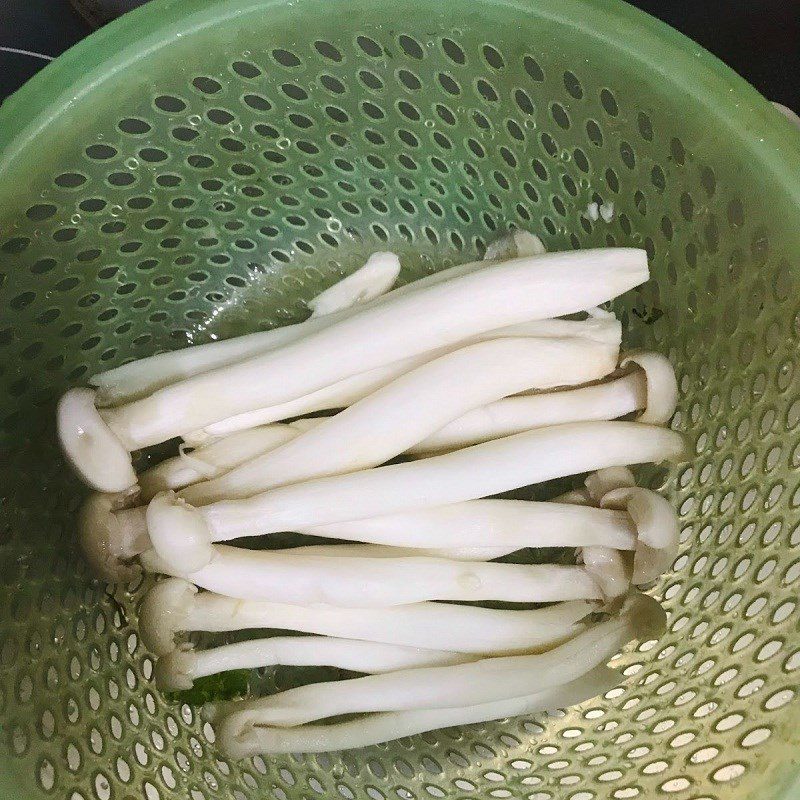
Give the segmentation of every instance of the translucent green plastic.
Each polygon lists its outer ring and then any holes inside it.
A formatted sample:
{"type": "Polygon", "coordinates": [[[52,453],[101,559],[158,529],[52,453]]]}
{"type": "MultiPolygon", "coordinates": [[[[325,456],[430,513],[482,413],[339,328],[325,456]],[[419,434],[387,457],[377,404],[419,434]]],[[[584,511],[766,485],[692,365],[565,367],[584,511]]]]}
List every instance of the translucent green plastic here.
{"type": "MultiPolygon", "coordinates": [[[[644,15],[611,1],[297,0],[156,1],[96,34],[48,67],[0,109],[0,796],[22,800],[237,800],[495,798],[535,800],[796,799],[800,657],[800,392],[800,262],[800,137],[756,92],[697,46],[644,15]],[[657,644],[621,656],[626,683],[606,696],[562,713],[436,732],[356,752],[227,763],[195,708],[169,704],[152,685],[152,659],[136,636],[136,609],[143,587],[108,588],[91,580],[75,546],[74,516],[83,491],[68,473],[54,443],[54,402],[62,390],[127,359],[302,317],[303,301],[381,248],[401,253],[406,279],[472,257],[513,225],[538,233],[550,249],[612,245],[646,246],[654,279],[619,304],[630,344],[668,352],[678,372],[683,398],[672,425],[685,432],[696,459],[668,475],[651,469],[643,477],[664,489],[682,514],[682,554],[653,591],[670,610],[669,630],[657,644]],[[612,221],[590,220],[588,205],[613,202],[612,221]]],[[[272,689],[320,675],[281,671],[261,678],[272,689]]]]}

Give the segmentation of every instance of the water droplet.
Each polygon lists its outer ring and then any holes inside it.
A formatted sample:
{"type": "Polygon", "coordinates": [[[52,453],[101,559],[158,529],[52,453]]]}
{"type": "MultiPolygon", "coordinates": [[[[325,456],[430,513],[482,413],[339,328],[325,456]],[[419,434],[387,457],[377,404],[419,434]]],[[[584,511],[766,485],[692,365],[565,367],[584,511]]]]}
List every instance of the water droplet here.
{"type": "Polygon", "coordinates": [[[138,159],[132,157],[127,159],[124,163],[127,168],[132,170],[138,168],[139,164],[138,159]]]}
{"type": "Polygon", "coordinates": [[[242,131],[242,124],[238,121],[233,121],[229,126],[229,131],[234,134],[238,133],[242,131]]]}
{"type": "Polygon", "coordinates": [[[562,161],[567,162],[571,161],[571,154],[567,151],[563,151],[560,156],[562,161]]]}
{"type": "Polygon", "coordinates": [[[530,119],[526,119],[524,124],[527,128],[531,129],[535,129],[537,126],[535,120],[528,118],[530,119]]]}
{"type": "Polygon", "coordinates": [[[326,226],[329,231],[333,233],[341,231],[342,227],[341,221],[335,218],[332,218],[327,221],[326,226]]]}
{"type": "Polygon", "coordinates": [[[187,120],[190,125],[195,126],[199,125],[201,121],[201,117],[196,114],[189,116],[187,120]]]}
{"type": "Polygon", "coordinates": [[[81,220],[82,219],[80,214],[76,213],[71,216],[70,220],[72,224],[78,224],[81,220]]]}
{"type": "Polygon", "coordinates": [[[427,119],[426,121],[425,119],[424,125],[429,128],[433,128],[435,126],[435,122],[431,119],[427,119]]]}
{"type": "Polygon", "coordinates": [[[280,149],[284,149],[288,148],[291,144],[291,140],[286,137],[281,137],[276,140],[276,146],[280,149]]]}
{"type": "Polygon", "coordinates": [[[109,207],[109,212],[112,217],[118,217],[122,211],[122,207],[118,205],[113,205],[109,207]]]}

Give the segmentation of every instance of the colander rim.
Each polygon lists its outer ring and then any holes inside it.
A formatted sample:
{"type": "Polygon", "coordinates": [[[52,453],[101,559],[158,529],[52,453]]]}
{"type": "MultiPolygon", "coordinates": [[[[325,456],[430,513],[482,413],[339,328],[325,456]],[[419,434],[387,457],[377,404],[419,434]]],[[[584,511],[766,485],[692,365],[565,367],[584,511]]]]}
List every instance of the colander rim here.
{"type": "MultiPolygon", "coordinates": [[[[657,73],[676,89],[704,104],[709,109],[709,123],[714,122],[764,169],[765,178],[773,180],[775,193],[782,193],[789,202],[800,204],[800,138],[794,126],[743,78],[699,45],[662,22],[618,0],[480,0],[488,8],[500,5],[520,10],[521,15],[534,9],[549,20],[594,35],[657,73]]],[[[68,105],[76,104],[116,74],[171,43],[178,32],[184,35],[219,24],[220,20],[288,5],[286,0],[153,0],[148,4],[130,12],[81,41],[43,69],[0,106],[0,174],[6,179],[0,191],[0,205],[11,205],[15,185],[28,178],[25,154],[53,133],[47,130],[68,105]]],[[[787,771],[785,783],[776,788],[775,800],[790,800],[800,795],[800,767],[787,771]]],[[[293,4],[298,13],[331,0],[298,0],[293,4]]],[[[6,780],[14,779],[10,773],[0,774],[0,797],[6,780]]],[[[412,5],[426,0],[400,0],[412,5]]]]}
{"type": "MultiPolygon", "coordinates": [[[[484,0],[487,6],[500,5],[517,9],[523,14],[534,8],[544,17],[602,39],[655,71],[665,80],[706,105],[710,115],[756,159],[774,179],[776,190],[782,189],[790,202],[800,203],[800,137],[795,126],[744,79],[700,45],[654,17],[619,0],[484,0]]],[[[218,24],[223,19],[287,5],[287,0],[152,0],[98,30],[55,59],[0,105],[0,172],[9,188],[24,175],[25,150],[47,134],[48,124],[65,109],[64,97],[69,96],[68,106],[78,102],[114,74],[172,42],[177,34],[184,35],[218,24]]],[[[298,11],[324,3],[329,9],[331,0],[302,0],[293,4],[298,11]]],[[[411,5],[425,0],[404,0],[411,5]]],[[[0,198],[12,189],[0,190],[0,198]]]]}

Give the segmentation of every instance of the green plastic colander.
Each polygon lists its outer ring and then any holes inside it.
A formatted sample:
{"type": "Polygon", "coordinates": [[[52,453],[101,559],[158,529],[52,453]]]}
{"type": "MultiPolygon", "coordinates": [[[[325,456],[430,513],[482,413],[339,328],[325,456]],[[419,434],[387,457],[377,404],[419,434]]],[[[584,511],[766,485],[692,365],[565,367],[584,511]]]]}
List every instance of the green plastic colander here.
{"type": "MultiPolygon", "coordinates": [[[[542,800],[778,800],[800,797],[798,720],[800,543],[800,262],[800,137],[762,97],[700,48],[654,20],[613,0],[394,0],[160,0],[118,21],[59,58],[0,109],[0,797],[70,800],[426,800],[430,798],[542,800]],[[74,515],[83,491],[67,471],[54,442],[54,402],[63,389],[123,360],[301,317],[305,300],[381,248],[399,252],[409,278],[472,257],[513,225],[540,234],[549,250],[622,244],[648,248],[654,279],[619,305],[630,343],[668,352],[678,372],[683,397],[673,425],[686,433],[696,458],[670,474],[651,469],[642,477],[665,491],[680,511],[682,554],[654,591],[670,611],[669,630],[659,642],[623,654],[624,686],[568,712],[437,732],[351,753],[226,762],[196,708],[165,702],[152,683],[153,662],[136,635],[136,609],[142,586],[111,589],[91,580],[75,545],[74,515]],[[589,219],[592,202],[614,204],[611,222],[589,219]]],[[[310,676],[282,672],[260,678],[273,689],[310,676]]]]}

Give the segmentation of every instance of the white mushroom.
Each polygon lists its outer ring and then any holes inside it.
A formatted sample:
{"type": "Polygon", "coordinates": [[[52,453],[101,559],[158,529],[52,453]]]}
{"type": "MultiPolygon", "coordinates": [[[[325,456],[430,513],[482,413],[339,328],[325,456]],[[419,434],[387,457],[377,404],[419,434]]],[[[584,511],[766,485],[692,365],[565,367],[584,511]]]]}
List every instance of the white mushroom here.
{"type": "Polygon", "coordinates": [[[536,338],[568,338],[585,339],[618,349],[621,341],[621,325],[614,315],[607,317],[590,317],[584,320],[563,320],[557,319],[539,320],[487,331],[468,341],[430,351],[355,375],[290,401],[240,414],[212,423],[199,430],[183,434],[184,442],[197,444],[238,431],[304,414],[348,406],[372,393],[404,374],[469,343],[513,336],[536,338]]]}
{"type": "Polygon", "coordinates": [[[162,691],[191,690],[195,679],[233,670],[262,668],[272,666],[328,666],[362,673],[373,674],[401,669],[461,663],[476,658],[468,654],[349,639],[319,636],[278,636],[269,638],[251,640],[200,650],[189,644],[182,644],[157,660],[154,672],[156,683],[162,691]]]}
{"type": "Polygon", "coordinates": [[[320,317],[368,302],[385,293],[393,286],[400,272],[400,262],[396,254],[385,252],[373,253],[362,267],[325,290],[307,303],[312,312],[312,317],[320,317]]]}
{"type": "Polygon", "coordinates": [[[435,352],[421,354],[348,377],[320,389],[286,402],[227,417],[204,427],[181,435],[185,443],[191,445],[203,445],[234,433],[247,430],[296,416],[345,407],[371,394],[412,369],[426,363],[439,353],[435,352]]]}
{"type": "Polygon", "coordinates": [[[611,490],[626,487],[632,487],[636,485],[635,477],[629,468],[624,466],[616,466],[598,470],[586,476],[584,484],[592,501],[598,505],[604,495],[611,490]]]}
{"type": "Polygon", "coordinates": [[[619,364],[624,367],[630,364],[634,364],[643,370],[646,381],[646,392],[647,402],[643,412],[639,417],[639,421],[650,424],[667,424],[674,413],[678,402],[678,386],[674,370],[668,359],[659,353],[651,352],[640,352],[624,355],[619,364]]]}
{"type": "Polygon", "coordinates": [[[607,692],[620,682],[620,673],[600,665],[574,681],[526,696],[460,707],[381,713],[333,724],[281,728],[266,726],[257,723],[243,727],[239,718],[233,715],[220,717],[215,724],[219,745],[229,758],[236,760],[262,754],[295,753],[314,753],[359,748],[446,727],[459,726],[570,707],[607,692]]]}
{"type": "Polygon", "coordinates": [[[127,491],[136,486],[136,476],[129,451],[102,418],[94,403],[94,390],[77,388],[66,392],[59,401],[57,412],[57,425],[58,435],[67,459],[90,487],[99,492],[114,493],[127,491]]]}
{"type": "Polygon", "coordinates": [[[423,455],[464,447],[540,427],[580,421],[609,420],[624,416],[645,406],[646,394],[644,374],[639,371],[606,381],[588,386],[504,398],[475,409],[452,421],[407,450],[410,454],[423,455]]]}
{"type": "Polygon", "coordinates": [[[312,527],[465,501],[572,474],[610,466],[679,459],[685,451],[681,434],[657,427],[627,422],[583,422],[534,430],[426,459],[317,479],[277,488],[245,499],[221,501],[197,508],[186,504],[169,509],[176,501],[169,496],[153,499],[147,517],[152,543],[161,558],[177,570],[186,568],[188,540],[196,544],[197,554],[190,560],[194,566],[213,557],[212,542],[289,530],[305,530],[312,527]],[[208,528],[205,536],[200,533],[202,523],[208,528]]]}
{"type": "Polygon", "coordinates": [[[429,649],[479,654],[524,652],[550,647],[571,637],[584,628],[582,621],[598,607],[595,603],[580,601],[562,603],[536,610],[506,610],[440,603],[423,603],[379,609],[314,608],[259,601],[244,601],[207,592],[198,593],[197,587],[182,579],[172,578],[158,583],[147,592],[140,609],[139,628],[145,646],[158,656],[165,656],[176,648],[176,638],[183,632],[225,632],[249,629],[279,629],[429,649]]]}
{"type": "Polygon", "coordinates": [[[622,550],[632,550],[635,545],[634,528],[626,514],[618,512],[613,517],[608,510],[576,507],[565,503],[486,499],[420,509],[388,515],[307,528],[300,532],[328,538],[353,540],[397,547],[454,550],[497,550],[499,555],[523,548],[568,547],[603,545],[622,550]]]}
{"type": "MultiPolygon", "coordinates": [[[[128,363],[91,377],[88,382],[98,388],[97,401],[98,406],[116,405],[146,396],[156,390],[194,375],[239,362],[297,340],[323,328],[361,309],[357,307],[349,307],[322,317],[309,318],[300,323],[203,344],[181,350],[162,353],[128,363]]],[[[484,262],[471,262],[439,271],[390,292],[391,298],[486,267],[484,262]]],[[[372,303],[381,301],[379,296],[372,303]]]]}
{"type": "Polygon", "coordinates": [[[636,544],[632,555],[622,549],[600,544],[581,548],[583,563],[603,587],[605,599],[609,600],[624,593],[630,584],[640,585],[652,582],[669,570],[677,554],[679,538],[679,521],[675,511],[668,501],[652,490],[636,486],[633,474],[626,468],[615,467],[600,470],[587,476],[586,480],[589,502],[597,503],[602,507],[625,511],[634,527],[636,544]]]}
{"type": "MultiPolygon", "coordinates": [[[[389,546],[395,551],[404,548],[419,555],[434,555],[463,559],[490,560],[523,548],[567,547],[602,545],[620,550],[633,550],[636,544],[635,527],[625,512],[591,507],[581,508],[568,504],[569,499],[557,502],[539,502],[488,499],[475,500],[375,517],[301,529],[297,532],[328,538],[360,541],[389,546]]],[[[81,523],[81,531],[87,556],[99,575],[109,580],[124,580],[118,568],[135,569],[128,562],[151,548],[152,544],[146,530],[146,509],[136,508],[114,513],[107,495],[95,495],[89,499],[81,523]],[[98,516],[98,505],[103,512],[98,516]]]]}
{"type": "Polygon", "coordinates": [[[183,490],[180,495],[192,504],[208,504],[219,500],[248,497],[275,487],[323,476],[351,472],[384,463],[471,409],[518,391],[534,388],[543,389],[597,379],[613,370],[617,358],[616,347],[580,339],[541,339],[520,337],[496,339],[466,346],[416,368],[306,432],[208,481],[197,483],[183,490]]]}
{"type": "Polygon", "coordinates": [[[626,487],[612,490],[603,495],[600,502],[602,507],[626,510],[636,527],[637,533],[637,545],[634,553],[632,582],[637,585],[651,582],[670,569],[677,555],[679,539],[679,522],[676,512],[667,500],[652,490],[639,487],[626,487]]]}
{"type": "Polygon", "coordinates": [[[292,423],[266,425],[232,434],[222,439],[209,442],[189,452],[182,445],[179,455],[168,459],[138,475],[142,501],[148,501],[158,493],[170,489],[179,489],[197,482],[214,478],[289,441],[323,421],[322,418],[296,420],[292,423]]]}
{"type": "Polygon", "coordinates": [[[90,441],[80,435],[87,423],[86,414],[68,413],[76,407],[68,398],[60,404],[59,432],[67,455],[88,484],[110,491],[124,491],[132,485],[132,476],[123,470],[108,478],[103,467],[105,452],[110,448],[121,453],[119,445],[129,452],[170,439],[232,415],[291,400],[355,374],[439,347],[450,345],[492,329],[521,322],[569,314],[605,301],[643,282],[648,276],[646,257],[642,250],[622,248],[546,255],[512,260],[389,299],[385,298],[299,340],[238,363],[202,373],[156,391],[148,397],[99,412],[108,429],[90,441]],[[106,433],[118,441],[109,443],[106,433]]]}
{"type": "MultiPolygon", "coordinates": [[[[631,586],[632,578],[631,561],[621,549],[602,545],[591,545],[578,548],[578,557],[590,574],[594,576],[603,593],[604,600],[609,603],[627,594],[631,586]]],[[[590,502],[599,504],[600,500],[607,492],[622,487],[635,486],[635,479],[632,472],[626,467],[609,467],[589,474],[584,481],[590,502]]]]}
{"type": "Polygon", "coordinates": [[[129,582],[141,575],[141,568],[135,559],[151,545],[144,522],[143,509],[116,509],[114,495],[92,493],[82,506],[77,522],[79,539],[84,556],[97,576],[109,582],[129,582]]]}
{"type": "Polygon", "coordinates": [[[517,697],[549,689],[577,679],[608,660],[631,640],[655,638],[665,626],[665,615],[658,602],[644,595],[636,594],[627,598],[621,609],[607,620],[593,625],[570,640],[544,653],[488,658],[456,665],[403,670],[328,683],[311,684],[242,703],[240,709],[226,715],[226,735],[235,737],[257,726],[278,726],[289,727],[342,714],[461,707],[517,697]]]}
{"type": "Polygon", "coordinates": [[[677,403],[677,384],[673,369],[668,360],[659,354],[647,352],[623,356],[620,363],[623,368],[633,364],[639,368],[605,381],[586,386],[507,397],[477,408],[454,420],[408,450],[410,454],[425,455],[461,447],[539,427],[583,420],[609,420],[639,412],[638,421],[654,424],[664,424],[671,418],[677,403]]]}
{"type": "MultiPolygon", "coordinates": [[[[195,536],[186,535],[171,537],[171,558],[162,560],[145,553],[141,558],[146,569],[188,579],[200,588],[243,600],[267,600],[294,605],[378,608],[432,600],[475,601],[491,600],[526,603],[542,603],[571,600],[600,600],[602,595],[593,575],[582,567],[545,564],[536,565],[465,561],[421,556],[386,557],[386,552],[366,555],[363,550],[337,556],[335,547],[325,547],[326,553],[285,550],[250,550],[220,545],[214,546],[208,563],[196,566],[193,555],[202,551],[196,544],[201,528],[195,536]]],[[[161,543],[160,533],[150,526],[154,543],[161,543]]],[[[186,531],[187,527],[178,521],[174,527],[186,531]]],[[[170,513],[163,517],[164,524],[170,524],[170,513]]],[[[179,506],[171,506],[172,511],[180,513],[179,506]]]]}

